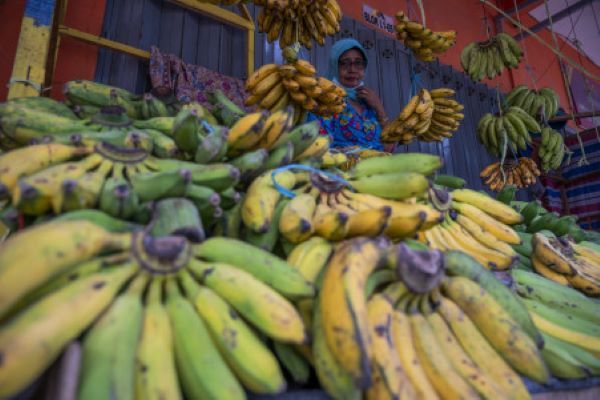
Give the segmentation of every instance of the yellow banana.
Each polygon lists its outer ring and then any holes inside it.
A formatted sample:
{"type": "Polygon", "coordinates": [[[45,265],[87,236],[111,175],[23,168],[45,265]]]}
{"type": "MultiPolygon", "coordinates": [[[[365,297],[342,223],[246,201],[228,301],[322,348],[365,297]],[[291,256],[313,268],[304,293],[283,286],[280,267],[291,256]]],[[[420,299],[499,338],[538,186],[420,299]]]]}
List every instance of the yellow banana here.
{"type": "Polygon", "coordinates": [[[384,295],[376,294],[368,301],[367,306],[369,333],[372,340],[373,353],[372,366],[372,384],[367,391],[367,399],[380,399],[384,398],[397,399],[405,398],[410,399],[415,398],[415,391],[399,358],[396,350],[399,345],[406,345],[393,342],[395,338],[392,332],[393,306],[384,295]]]}
{"type": "Polygon", "coordinates": [[[261,82],[268,77],[273,74],[278,74],[279,69],[279,65],[275,64],[265,64],[256,70],[247,80],[245,86],[246,91],[250,92],[254,92],[254,88],[261,82]]]}
{"type": "Polygon", "coordinates": [[[263,136],[266,132],[264,128],[267,117],[267,112],[255,112],[247,114],[238,120],[231,128],[227,136],[228,150],[229,155],[233,155],[238,154],[244,150],[249,150],[259,143],[263,136]]]}
{"type": "Polygon", "coordinates": [[[451,194],[453,199],[460,202],[470,204],[476,207],[505,224],[515,224],[520,223],[523,219],[522,215],[511,207],[487,195],[470,189],[455,189],[451,194]]]}
{"type": "Polygon", "coordinates": [[[518,375],[491,346],[469,318],[456,304],[446,297],[440,298],[440,305],[437,311],[444,319],[459,342],[464,350],[475,363],[485,374],[489,375],[500,388],[507,394],[508,398],[525,400],[530,398],[529,392],[518,375]]]}
{"type": "Polygon", "coordinates": [[[491,217],[476,207],[466,203],[462,203],[455,201],[452,202],[452,207],[461,214],[469,218],[500,240],[510,244],[520,244],[521,242],[519,235],[511,228],[491,217]]]}
{"type": "Polygon", "coordinates": [[[39,287],[52,278],[71,266],[81,263],[107,249],[122,250],[129,248],[131,239],[131,234],[117,234],[111,233],[90,222],[82,221],[62,221],[50,222],[29,228],[16,234],[0,245],[0,316],[22,297],[31,291],[39,287]],[[27,266],[27,274],[23,276],[23,266],[27,266]]]}
{"type": "Polygon", "coordinates": [[[402,121],[406,121],[410,116],[414,114],[417,107],[420,101],[420,97],[417,95],[412,97],[402,111],[397,118],[398,120],[402,121]]]}
{"type": "MultiPolygon", "coordinates": [[[[271,223],[274,213],[275,208],[281,196],[280,192],[274,187],[271,171],[267,171],[253,181],[250,185],[244,198],[241,212],[243,221],[246,227],[258,233],[263,233],[267,231],[271,223]]],[[[278,174],[275,178],[280,185],[287,189],[291,189],[295,183],[295,175],[289,171],[285,171],[278,174]]]]}
{"type": "Polygon", "coordinates": [[[367,276],[382,262],[382,250],[376,241],[365,239],[355,239],[340,244],[336,250],[325,271],[322,284],[320,300],[323,322],[327,345],[342,368],[349,372],[359,388],[367,388],[370,384],[371,376],[370,372],[373,353],[372,342],[369,332],[367,310],[364,288],[367,276]]]}
{"type": "Polygon", "coordinates": [[[541,262],[547,267],[560,274],[565,275],[574,275],[575,271],[570,261],[561,251],[562,244],[557,240],[550,241],[550,239],[541,233],[535,233],[532,238],[531,244],[536,257],[541,262]]]}
{"type": "Polygon", "coordinates": [[[194,259],[188,265],[194,276],[224,299],[245,318],[267,335],[281,341],[293,343],[302,343],[307,339],[302,320],[292,304],[277,292],[248,273],[227,264],[217,263],[207,263],[194,259]]]}
{"type": "Polygon", "coordinates": [[[313,215],[312,222],[316,234],[328,240],[337,241],[344,239],[348,233],[348,221],[349,217],[347,213],[341,212],[329,206],[323,201],[316,205],[317,206],[313,215]]]}
{"type": "Polygon", "coordinates": [[[481,243],[489,248],[497,250],[507,256],[514,257],[517,255],[515,251],[511,246],[504,242],[499,240],[494,236],[486,231],[479,225],[474,222],[470,219],[464,216],[459,214],[456,219],[456,222],[469,233],[481,243]]]}
{"type": "Polygon", "coordinates": [[[293,126],[293,111],[289,108],[285,108],[285,109],[274,112],[266,119],[264,126],[265,131],[262,135],[262,138],[259,143],[258,147],[263,148],[270,149],[279,138],[283,134],[287,133],[293,126]]]}
{"type": "Polygon", "coordinates": [[[548,267],[541,261],[534,252],[531,257],[533,269],[541,275],[553,281],[569,287],[570,283],[567,277],[561,274],[556,272],[548,267]]]}
{"type": "MultiPolygon", "coordinates": [[[[595,354],[600,353],[600,338],[569,329],[561,325],[559,325],[541,316],[533,310],[529,309],[531,315],[534,323],[538,329],[545,333],[554,337],[576,345],[589,351],[595,354]]],[[[565,324],[569,324],[566,320],[565,324]]]]}
{"type": "Polygon", "coordinates": [[[120,288],[136,271],[137,265],[127,264],[97,273],[68,285],[45,297],[25,310],[0,328],[0,352],[2,359],[0,366],[0,398],[11,398],[23,390],[49,366],[60,354],[63,348],[82,333],[111,302],[120,288]]]}
{"type": "Polygon", "coordinates": [[[373,237],[382,234],[387,228],[391,211],[390,207],[385,206],[380,208],[372,208],[374,209],[360,211],[353,214],[349,214],[347,237],[365,236],[369,236],[373,237]]]}
{"type": "Polygon", "coordinates": [[[492,345],[514,369],[526,376],[539,382],[547,382],[549,378],[549,373],[546,367],[534,341],[527,335],[507,312],[484,290],[476,283],[467,278],[461,277],[452,277],[445,280],[442,284],[443,292],[462,309],[477,326],[482,333],[492,345]]]}
{"type": "Polygon", "coordinates": [[[273,72],[268,75],[257,83],[251,91],[252,94],[257,96],[262,97],[266,96],[281,80],[281,75],[277,72],[273,72]]]}
{"type": "Polygon", "coordinates": [[[333,250],[332,245],[326,240],[320,237],[315,236],[297,245],[288,256],[287,262],[298,270],[303,277],[309,282],[314,284],[316,282],[317,278],[327,263],[333,250]]]}
{"type": "Polygon", "coordinates": [[[301,153],[294,158],[294,161],[301,161],[308,158],[320,158],[329,150],[330,146],[330,140],[329,136],[324,135],[320,135],[314,140],[312,144],[308,147],[301,153]]]}
{"type": "MultiPolygon", "coordinates": [[[[221,353],[236,375],[246,387],[256,393],[267,394],[276,394],[285,390],[286,384],[277,360],[272,353],[230,306],[217,294],[212,290],[196,283],[187,271],[182,271],[178,276],[188,298],[202,318],[211,334],[212,339],[217,345],[221,353]]],[[[199,353],[193,357],[200,357],[199,353]]]]}
{"type": "Polygon", "coordinates": [[[279,231],[286,239],[292,243],[300,243],[308,239],[314,233],[314,228],[311,222],[316,206],[316,201],[313,195],[309,194],[299,194],[287,203],[283,209],[281,217],[279,220],[279,231]]]}
{"type": "Polygon", "coordinates": [[[264,96],[260,103],[260,107],[264,109],[272,109],[281,99],[284,96],[288,93],[285,87],[281,81],[280,81],[264,96]]]}

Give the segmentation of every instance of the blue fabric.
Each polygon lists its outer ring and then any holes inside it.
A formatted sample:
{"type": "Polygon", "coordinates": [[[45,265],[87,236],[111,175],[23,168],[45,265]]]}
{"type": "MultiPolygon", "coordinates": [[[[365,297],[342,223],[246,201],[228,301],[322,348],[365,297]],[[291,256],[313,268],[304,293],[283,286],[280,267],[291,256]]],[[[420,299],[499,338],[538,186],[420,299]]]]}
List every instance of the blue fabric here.
{"type": "Polygon", "coordinates": [[[339,82],[338,70],[338,62],[342,54],[351,49],[358,49],[362,54],[365,61],[365,66],[368,65],[368,58],[365,50],[361,44],[354,39],[347,38],[349,39],[342,39],[338,41],[332,46],[329,62],[329,68],[327,77],[341,87],[345,89],[347,96],[351,99],[357,101],[357,96],[356,89],[364,84],[361,84],[354,88],[350,88],[343,85],[339,82]]]}
{"type": "Polygon", "coordinates": [[[359,114],[355,108],[346,100],[343,112],[334,114],[332,117],[321,117],[310,113],[307,118],[307,121],[318,120],[321,125],[321,134],[330,136],[332,141],[332,147],[343,147],[358,146],[362,148],[368,148],[376,150],[383,151],[383,146],[381,142],[381,126],[378,121],[375,110],[362,103],[364,109],[362,114],[359,114]]]}

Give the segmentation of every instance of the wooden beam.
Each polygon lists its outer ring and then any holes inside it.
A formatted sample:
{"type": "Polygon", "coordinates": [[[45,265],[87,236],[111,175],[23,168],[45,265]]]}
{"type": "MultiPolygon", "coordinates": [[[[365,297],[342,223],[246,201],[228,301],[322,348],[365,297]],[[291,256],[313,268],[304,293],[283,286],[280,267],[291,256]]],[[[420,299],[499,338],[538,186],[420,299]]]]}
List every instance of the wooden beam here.
{"type": "Polygon", "coordinates": [[[34,96],[39,96],[43,90],[43,86],[45,82],[47,61],[50,45],[52,25],[56,0],[26,0],[25,10],[11,77],[9,84],[8,99],[19,97],[34,96]]]}
{"type": "Polygon", "coordinates": [[[254,23],[233,12],[227,10],[215,5],[200,2],[197,0],[168,0],[178,5],[203,14],[208,15],[221,22],[241,28],[250,30],[250,29],[254,30],[254,23]]]}
{"type": "Polygon", "coordinates": [[[574,118],[579,119],[577,118],[581,118],[600,117],[600,110],[597,110],[593,111],[579,113],[562,115],[554,117],[549,120],[549,122],[561,122],[568,121],[574,118]]]}
{"type": "Polygon", "coordinates": [[[80,40],[84,42],[111,49],[123,53],[147,60],[150,58],[150,52],[119,42],[114,41],[88,33],[69,27],[63,25],[59,27],[59,34],[71,37],[80,40]]]}

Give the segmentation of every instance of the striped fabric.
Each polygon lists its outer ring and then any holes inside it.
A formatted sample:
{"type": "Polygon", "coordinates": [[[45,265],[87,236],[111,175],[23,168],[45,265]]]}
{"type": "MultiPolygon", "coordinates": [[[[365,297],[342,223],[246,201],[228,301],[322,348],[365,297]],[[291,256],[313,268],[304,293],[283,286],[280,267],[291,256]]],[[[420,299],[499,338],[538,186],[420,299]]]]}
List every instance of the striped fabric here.
{"type": "MultiPolygon", "coordinates": [[[[577,137],[573,134],[565,137],[565,143],[573,153],[569,164],[562,167],[562,175],[566,180],[565,187],[569,213],[578,216],[580,224],[584,229],[600,230],[600,142],[594,130],[581,135],[585,150],[586,157],[589,164],[578,166],[582,155],[577,137]]],[[[545,187],[545,194],[543,200],[544,205],[547,209],[563,214],[568,210],[563,209],[561,194],[561,183],[546,177],[542,182],[545,187]]]]}

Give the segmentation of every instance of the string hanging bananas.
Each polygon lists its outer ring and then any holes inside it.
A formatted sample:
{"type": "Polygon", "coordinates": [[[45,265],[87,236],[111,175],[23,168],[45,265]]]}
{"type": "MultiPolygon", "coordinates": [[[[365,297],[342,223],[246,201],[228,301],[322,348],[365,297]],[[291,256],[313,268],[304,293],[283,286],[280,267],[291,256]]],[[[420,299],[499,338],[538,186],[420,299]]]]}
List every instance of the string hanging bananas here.
{"type": "Polygon", "coordinates": [[[518,85],[508,93],[505,99],[505,103],[510,107],[518,107],[522,109],[530,115],[539,121],[547,121],[556,115],[560,106],[559,101],[559,97],[554,89],[547,87],[542,88],[539,90],[532,90],[524,85],[518,85]]]}
{"type": "Polygon", "coordinates": [[[316,76],[316,70],[308,61],[296,59],[284,65],[268,64],[261,67],[250,76],[246,82],[246,89],[249,95],[245,102],[247,106],[257,105],[262,109],[269,109],[272,113],[293,106],[295,118],[293,122],[297,123],[303,119],[307,112],[312,112],[318,115],[326,116],[343,110],[344,104],[345,91],[328,79],[316,76]]]}
{"type": "Polygon", "coordinates": [[[491,190],[499,192],[504,189],[506,185],[513,185],[518,189],[525,188],[535,184],[541,173],[536,163],[531,158],[525,157],[520,157],[516,162],[512,159],[506,160],[502,167],[499,162],[491,164],[483,169],[480,174],[482,180],[491,190]]]}
{"type": "Polygon", "coordinates": [[[517,68],[523,56],[523,52],[517,42],[509,34],[501,33],[485,41],[481,42],[473,42],[464,47],[460,55],[460,63],[465,72],[475,81],[479,81],[486,77],[491,79],[500,74],[506,68],[517,68]]]}
{"type": "Polygon", "coordinates": [[[444,140],[453,136],[452,132],[458,130],[461,121],[465,116],[460,112],[465,107],[450,97],[456,93],[453,89],[444,88],[430,90],[423,89],[416,95],[412,97],[397,118],[385,126],[382,132],[382,142],[397,142],[401,144],[409,144],[415,139],[427,142],[444,140]]]}
{"type": "Polygon", "coordinates": [[[298,42],[310,50],[313,45],[313,40],[322,46],[327,36],[332,36],[339,32],[342,15],[341,8],[336,0],[258,0],[253,2],[262,8],[257,17],[257,25],[260,33],[266,33],[267,41],[271,43],[278,39],[281,49],[298,42]]]}
{"type": "Polygon", "coordinates": [[[418,60],[423,61],[432,61],[436,60],[438,55],[442,54],[455,44],[456,40],[456,31],[451,31],[435,32],[414,21],[410,21],[403,11],[396,13],[396,37],[412,50],[418,60]]]}
{"type": "Polygon", "coordinates": [[[490,155],[501,157],[503,153],[505,145],[515,153],[519,150],[525,150],[532,142],[530,132],[541,132],[542,129],[536,120],[519,107],[510,107],[503,113],[496,115],[489,113],[485,114],[480,120],[477,127],[477,137],[480,143],[483,144],[490,155]]]}

